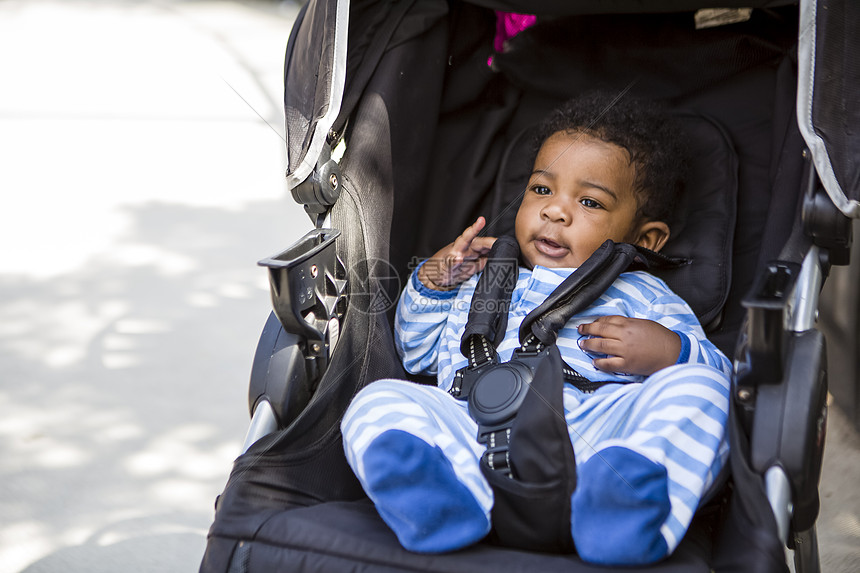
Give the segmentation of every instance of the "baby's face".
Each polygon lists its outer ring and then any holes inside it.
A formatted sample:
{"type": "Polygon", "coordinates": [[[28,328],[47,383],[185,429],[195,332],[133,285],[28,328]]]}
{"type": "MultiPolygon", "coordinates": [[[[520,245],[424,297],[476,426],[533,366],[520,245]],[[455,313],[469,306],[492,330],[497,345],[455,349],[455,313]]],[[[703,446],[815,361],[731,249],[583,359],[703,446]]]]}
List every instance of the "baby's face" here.
{"type": "Polygon", "coordinates": [[[579,267],[605,240],[634,243],[638,242],[637,203],[634,191],[635,166],[630,163],[628,153],[620,147],[585,134],[557,132],[544,142],[538,154],[515,222],[515,233],[523,257],[530,269],[537,265],[552,268],[566,268],[579,267]]]}

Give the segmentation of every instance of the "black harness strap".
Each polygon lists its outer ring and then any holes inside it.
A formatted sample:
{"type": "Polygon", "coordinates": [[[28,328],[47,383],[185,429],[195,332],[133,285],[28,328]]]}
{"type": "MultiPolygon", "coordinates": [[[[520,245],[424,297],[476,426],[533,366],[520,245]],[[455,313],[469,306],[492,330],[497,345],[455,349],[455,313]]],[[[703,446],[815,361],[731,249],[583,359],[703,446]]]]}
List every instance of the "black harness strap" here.
{"type": "MultiPolygon", "coordinates": [[[[524,319],[519,330],[520,352],[534,352],[538,344],[551,345],[555,343],[559,331],[572,316],[586,308],[605,292],[622,272],[630,270],[643,270],[654,266],[663,267],[683,265],[683,260],[670,258],[641,247],[607,240],[573,273],[558,286],[548,298],[524,319]]],[[[488,255],[488,261],[474,293],[466,326],[461,339],[461,352],[469,361],[468,367],[457,372],[450,392],[454,397],[467,398],[476,375],[485,365],[498,363],[495,347],[503,340],[506,330],[511,298],[518,276],[519,247],[513,236],[499,236],[488,255]]],[[[564,362],[563,375],[565,380],[584,392],[593,392],[607,382],[588,380],[564,362]]]]}
{"type": "Polygon", "coordinates": [[[555,343],[559,331],[571,317],[586,308],[605,292],[621,273],[630,270],[643,270],[649,268],[649,262],[657,257],[665,258],[651,251],[625,243],[615,243],[608,239],[574,272],[561,283],[545,301],[530,313],[522,322],[519,333],[520,343],[526,342],[530,335],[547,345],[555,343]]]}
{"type": "Polygon", "coordinates": [[[631,245],[606,242],[541,304],[524,319],[519,331],[520,346],[510,361],[500,364],[495,347],[504,338],[511,298],[517,280],[519,249],[513,237],[498,237],[472,299],[468,321],[461,340],[461,351],[470,363],[456,373],[451,394],[460,399],[468,399],[470,414],[478,424],[478,441],[487,447],[480,461],[482,472],[494,490],[493,527],[492,539],[503,545],[543,551],[571,552],[575,550],[570,533],[570,497],[576,485],[575,461],[563,410],[563,384],[568,381],[584,391],[593,391],[606,383],[589,381],[564,362],[555,344],[558,332],[571,317],[593,303],[623,272],[632,268],[648,268],[649,261],[672,265],[674,261],[631,245]]]}
{"type": "Polygon", "coordinates": [[[508,314],[512,294],[518,277],[519,257],[519,246],[512,236],[499,236],[488,254],[488,260],[474,292],[465,329],[461,339],[460,351],[469,361],[468,367],[457,372],[450,393],[457,398],[466,399],[478,372],[483,370],[485,366],[499,363],[495,348],[503,340],[507,327],[508,314]]]}
{"type": "Polygon", "coordinates": [[[519,263],[519,248],[514,236],[500,236],[494,243],[488,255],[488,260],[473,295],[466,327],[461,339],[461,351],[471,362],[472,350],[477,343],[483,346],[489,343],[493,348],[502,342],[507,329],[507,323],[512,294],[517,282],[519,263]]]}

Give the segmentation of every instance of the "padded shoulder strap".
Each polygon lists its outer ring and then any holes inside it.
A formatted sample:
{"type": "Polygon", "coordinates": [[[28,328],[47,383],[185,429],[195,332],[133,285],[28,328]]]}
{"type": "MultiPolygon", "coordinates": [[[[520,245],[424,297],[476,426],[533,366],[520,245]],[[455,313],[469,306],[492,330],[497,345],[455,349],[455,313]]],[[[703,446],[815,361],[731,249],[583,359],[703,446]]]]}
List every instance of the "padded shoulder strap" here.
{"type": "MultiPolygon", "coordinates": [[[[683,259],[670,258],[641,247],[607,240],[540,305],[525,318],[520,328],[519,339],[522,345],[531,335],[545,345],[555,344],[558,332],[571,317],[591,304],[625,271],[652,268],[668,268],[686,263],[683,259]]],[[[466,326],[461,339],[461,353],[468,357],[472,356],[475,340],[489,342],[494,348],[504,338],[511,298],[518,276],[519,247],[514,237],[505,235],[497,239],[488,256],[488,260],[473,296],[466,326]]],[[[481,356],[477,363],[487,361],[491,356],[481,356]]],[[[479,348],[484,349],[487,345],[480,343],[479,348]]]]}
{"type": "Polygon", "coordinates": [[[555,343],[559,331],[571,317],[587,307],[606,291],[621,273],[630,270],[643,270],[655,266],[670,266],[683,264],[683,261],[669,258],[644,248],[625,243],[615,243],[608,239],[575,271],[560,284],[543,303],[526,316],[521,325],[519,332],[519,341],[524,345],[531,335],[544,345],[551,345],[555,343]]]}
{"type": "Polygon", "coordinates": [[[476,335],[481,336],[495,347],[503,340],[507,327],[507,319],[511,298],[518,276],[519,247],[513,236],[499,236],[488,254],[488,261],[478,282],[472,300],[466,327],[461,339],[461,351],[464,356],[470,356],[469,347],[469,339],[476,335]]]}

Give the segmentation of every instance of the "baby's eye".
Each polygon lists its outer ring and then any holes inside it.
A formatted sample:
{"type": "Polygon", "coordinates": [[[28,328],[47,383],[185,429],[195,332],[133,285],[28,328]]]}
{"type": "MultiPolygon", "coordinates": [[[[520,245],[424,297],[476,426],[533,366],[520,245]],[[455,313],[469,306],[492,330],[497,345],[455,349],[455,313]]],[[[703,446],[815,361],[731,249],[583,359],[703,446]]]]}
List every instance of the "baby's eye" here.
{"type": "Polygon", "coordinates": [[[548,187],[541,185],[535,185],[530,189],[534,192],[539,195],[548,195],[552,192],[551,191],[548,187]]]}
{"type": "Polygon", "coordinates": [[[584,198],[580,200],[581,204],[587,208],[598,209],[602,208],[602,205],[598,202],[592,199],[588,198],[584,198]]]}

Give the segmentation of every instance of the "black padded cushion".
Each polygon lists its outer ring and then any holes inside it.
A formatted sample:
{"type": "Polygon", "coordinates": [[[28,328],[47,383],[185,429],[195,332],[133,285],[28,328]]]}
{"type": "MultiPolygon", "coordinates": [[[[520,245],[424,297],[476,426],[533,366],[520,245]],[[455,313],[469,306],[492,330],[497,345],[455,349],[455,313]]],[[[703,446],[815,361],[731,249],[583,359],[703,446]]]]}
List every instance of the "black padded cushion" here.
{"type": "Polygon", "coordinates": [[[676,269],[655,271],[676,293],[688,302],[704,326],[714,325],[718,322],[729,292],[731,276],[738,182],[738,159],[727,133],[713,120],[706,117],[685,114],[678,117],[687,134],[690,148],[690,171],[687,178],[685,193],[678,209],[683,221],[674,225],[669,241],[662,251],[666,255],[688,259],[691,263],[676,269]]]}
{"type": "MultiPolygon", "coordinates": [[[[710,545],[697,536],[688,534],[670,558],[650,568],[618,568],[589,566],[573,555],[541,554],[496,547],[482,543],[462,551],[439,555],[430,555],[411,553],[403,549],[392,532],[380,518],[369,499],[355,502],[334,502],[276,513],[261,527],[253,540],[246,540],[233,554],[233,563],[244,561],[249,571],[313,571],[334,573],[416,571],[432,573],[451,573],[458,572],[481,573],[520,572],[599,573],[648,571],[654,573],[709,571],[708,563],[710,545]]],[[[227,539],[209,541],[229,543],[227,539]]]]}
{"type": "MultiPolygon", "coordinates": [[[[731,283],[731,262],[736,215],[738,180],[738,164],[737,155],[726,131],[713,119],[688,112],[677,112],[677,117],[687,139],[690,166],[683,196],[672,224],[670,240],[661,253],[688,260],[688,264],[673,269],[654,271],[680,296],[690,305],[707,331],[718,326],[731,283]]],[[[493,218],[496,223],[491,231],[498,234],[511,233],[517,209],[532,166],[520,158],[530,156],[531,132],[526,130],[513,139],[506,153],[497,182],[493,218]]]]}

